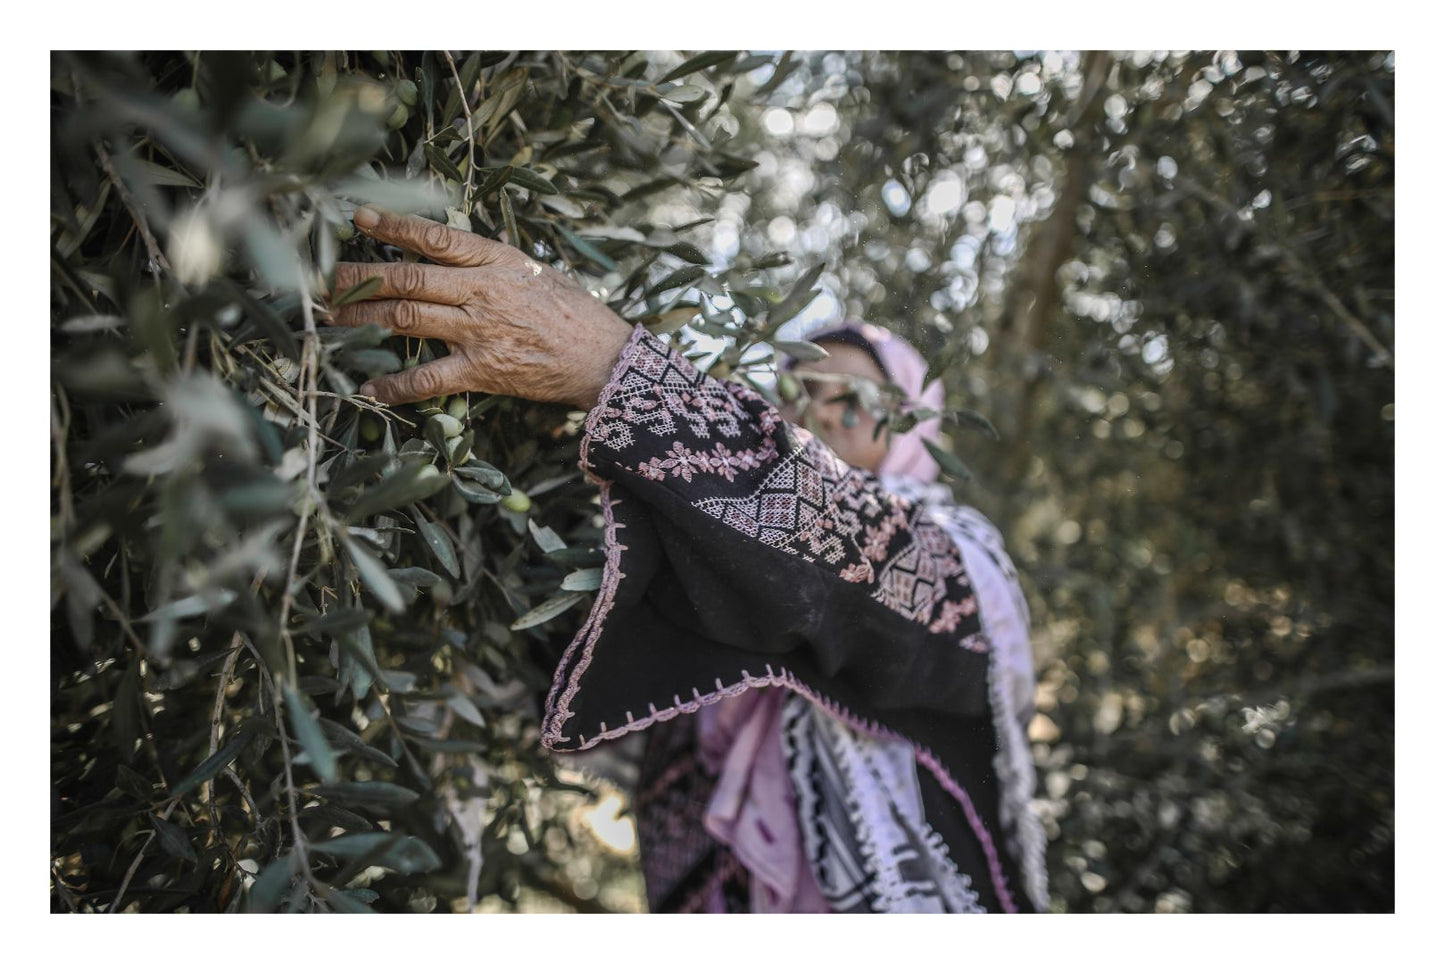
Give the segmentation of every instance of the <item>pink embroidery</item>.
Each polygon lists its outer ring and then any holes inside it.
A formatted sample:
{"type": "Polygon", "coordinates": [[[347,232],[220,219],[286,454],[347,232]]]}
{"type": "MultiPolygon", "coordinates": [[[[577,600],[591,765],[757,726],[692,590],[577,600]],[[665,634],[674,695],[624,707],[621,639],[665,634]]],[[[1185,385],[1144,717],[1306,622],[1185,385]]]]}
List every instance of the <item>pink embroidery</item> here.
{"type": "Polygon", "coordinates": [[[614,451],[623,467],[650,481],[694,489],[693,506],[767,546],[825,566],[847,582],[873,584],[872,599],[936,633],[972,633],[963,619],[977,615],[958,546],[921,506],[884,491],[873,476],[849,466],[810,433],[786,424],[779,413],[748,387],[706,377],[677,352],[639,327],[623,352],[598,405],[589,414],[582,446],[582,465],[592,479],[596,445],[614,451]],[[704,478],[724,479],[732,489],[724,495],[709,494],[704,478]],[[689,434],[712,445],[694,447],[678,435],[689,434]],[[658,438],[649,452],[644,434],[658,438]]]}
{"type": "MultiPolygon", "coordinates": [[[[929,626],[929,633],[952,633],[958,627],[961,617],[976,614],[978,609],[976,597],[969,596],[960,601],[947,600],[942,604],[938,615],[929,626]]],[[[981,643],[981,634],[976,634],[961,642],[960,645],[978,652],[985,652],[988,648],[981,643]],[[976,639],[980,641],[976,644],[970,642],[976,639]]]]}
{"type": "MultiPolygon", "coordinates": [[[[638,325],[585,425],[579,462],[587,477],[599,483],[605,522],[603,582],[590,614],[562,657],[546,702],[541,738],[544,746],[556,750],[583,750],[759,686],[786,686],[860,731],[882,738],[905,739],[877,722],[863,719],[806,686],[785,668],[757,677],[744,671],[740,681],[683,700],[674,693],[671,706],[649,705],[649,715],[615,727],[602,723],[596,736],[562,734],[614,598],[621,578],[621,551],[610,481],[597,474],[596,456],[605,450],[616,466],[662,484],[696,486],[693,506],[752,538],[809,562],[821,563],[846,582],[875,582],[872,599],[937,633],[964,634],[958,645],[971,649],[984,645],[982,636],[963,621],[977,617],[977,606],[956,544],[918,505],[885,492],[873,476],[850,467],[808,433],[785,425],[779,414],[751,389],[707,377],[638,325]],[[648,436],[673,443],[662,455],[630,451],[648,436]],[[724,479],[743,496],[706,496],[709,477],[724,479]],[[714,444],[693,450],[680,439],[683,424],[697,440],[714,444]]],[[[994,843],[967,794],[930,752],[908,740],[916,757],[959,802],[983,850],[996,892],[1006,912],[1016,912],[994,843]]]]}
{"type": "Polygon", "coordinates": [[[732,482],[739,472],[759,467],[776,456],[776,443],[769,437],[759,449],[732,452],[720,441],[711,452],[695,451],[684,446],[682,442],[675,442],[665,458],[653,457],[635,467],[644,477],[659,481],[665,479],[670,471],[672,477],[680,477],[690,483],[695,472],[717,474],[732,482]]]}

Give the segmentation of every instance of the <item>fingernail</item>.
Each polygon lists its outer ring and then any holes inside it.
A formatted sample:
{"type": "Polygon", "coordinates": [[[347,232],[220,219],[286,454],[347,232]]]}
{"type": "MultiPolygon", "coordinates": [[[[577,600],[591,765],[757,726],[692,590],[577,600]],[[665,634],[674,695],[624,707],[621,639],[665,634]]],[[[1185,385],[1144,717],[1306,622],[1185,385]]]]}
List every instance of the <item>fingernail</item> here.
{"type": "Polygon", "coordinates": [[[377,397],[377,390],[375,384],[372,382],[367,382],[360,387],[359,392],[362,395],[369,396],[374,398],[377,397]]]}
{"type": "Polygon", "coordinates": [[[368,230],[374,227],[379,223],[380,217],[377,212],[367,207],[358,207],[353,214],[353,222],[359,229],[368,230]]]}

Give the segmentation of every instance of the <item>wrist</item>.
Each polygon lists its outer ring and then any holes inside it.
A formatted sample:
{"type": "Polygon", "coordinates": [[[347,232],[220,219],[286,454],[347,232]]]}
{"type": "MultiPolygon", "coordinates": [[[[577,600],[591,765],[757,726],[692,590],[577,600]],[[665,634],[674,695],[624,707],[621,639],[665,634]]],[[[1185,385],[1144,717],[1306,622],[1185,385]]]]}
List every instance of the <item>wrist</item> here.
{"type": "Polygon", "coordinates": [[[610,381],[624,351],[633,338],[634,326],[617,317],[617,323],[597,332],[595,340],[589,338],[580,383],[571,395],[570,402],[585,412],[595,407],[610,381]]]}

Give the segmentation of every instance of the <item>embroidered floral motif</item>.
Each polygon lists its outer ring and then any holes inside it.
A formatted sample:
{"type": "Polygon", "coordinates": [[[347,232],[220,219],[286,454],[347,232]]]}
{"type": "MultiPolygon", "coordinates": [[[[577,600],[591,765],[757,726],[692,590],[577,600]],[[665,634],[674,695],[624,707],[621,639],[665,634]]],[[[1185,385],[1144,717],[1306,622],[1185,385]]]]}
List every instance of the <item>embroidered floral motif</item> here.
{"type": "Polygon", "coordinates": [[[776,442],[769,437],[757,450],[732,451],[719,441],[711,452],[695,451],[686,447],[680,442],[675,442],[664,458],[653,457],[637,465],[637,469],[644,477],[660,481],[671,475],[691,482],[695,472],[714,473],[732,482],[739,472],[756,468],[776,457],[776,442]]]}
{"type": "MultiPolygon", "coordinates": [[[[929,631],[933,633],[953,632],[957,627],[962,616],[977,614],[978,609],[976,599],[971,596],[961,601],[945,601],[939,610],[938,614],[929,627],[929,631]]],[[[986,651],[986,646],[981,645],[976,649],[972,646],[964,646],[979,652],[986,651]]]]}
{"type": "Polygon", "coordinates": [[[778,550],[824,566],[848,582],[873,584],[873,598],[903,616],[928,627],[930,632],[969,635],[978,630],[962,621],[977,612],[967,607],[972,595],[955,541],[933,521],[923,504],[888,493],[871,474],[850,467],[810,432],[790,426],[756,393],[740,385],[709,378],[654,335],[635,334],[598,406],[588,416],[582,466],[591,472],[593,460],[603,448],[615,453],[617,462],[651,481],[684,487],[678,492],[699,510],[778,550]],[[687,436],[712,444],[690,446],[687,436]]]}

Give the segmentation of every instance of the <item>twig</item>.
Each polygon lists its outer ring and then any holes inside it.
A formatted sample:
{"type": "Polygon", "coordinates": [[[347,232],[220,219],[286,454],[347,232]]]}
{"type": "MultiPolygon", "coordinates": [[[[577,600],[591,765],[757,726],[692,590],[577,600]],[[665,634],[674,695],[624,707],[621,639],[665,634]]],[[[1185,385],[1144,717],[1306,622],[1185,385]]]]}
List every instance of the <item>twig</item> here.
{"type": "MultiPolygon", "coordinates": [[[[209,736],[207,759],[217,752],[222,714],[225,706],[225,695],[230,683],[239,655],[243,648],[241,641],[241,634],[238,630],[233,636],[233,645],[222,667],[218,680],[209,736]]],[[[213,791],[214,777],[204,782],[201,791],[202,798],[210,810],[213,830],[219,838],[219,816],[214,803],[213,791]]],[[[253,594],[260,582],[259,577],[252,587],[253,594]]]]}
{"type": "Polygon", "coordinates": [[[286,645],[291,681],[294,685],[297,670],[294,644],[287,626],[291,604],[291,589],[296,577],[301,551],[314,503],[317,497],[316,480],[318,460],[318,428],[316,412],[317,368],[316,342],[318,338],[308,282],[304,268],[298,267],[298,279],[304,323],[303,354],[297,388],[298,409],[304,404],[307,418],[307,497],[303,500],[301,513],[282,599],[279,623],[281,635],[286,645]]]}
{"type": "MultiPolygon", "coordinates": [[[[148,835],[126,873],[114,899],[106,912],[113,913],[123,904],[123,897],[149,846],[156,836],[156,831],[145,831],[148,835]]],[[[162,815],[161,820],[167,820],[179,802],[173,799],[162,815]]]]}
{"type": "Polygon", "coordinates": [[[311,872],[307,851],[309,844],[300,827],[296,788],[293,776],[292,762],[281,707],[281,696],[279,688],[273,686],[273,708],[283,756],[283,767],[289,807],[289,814],[293,835],[293,844],[296,850],[304,877],[314,886],[318,883],[311,872]]]}
{"type": "MultiPolygon", "coordinates": [[[[280,618],[280,632],[286,644],[290,681],[294,686],[297,670],[294,643],[287,627],[291,602],[291,589],[296,577],[301,549],[316,496],[317,448],[316,393],[316,343],[318,339],[308,283],[304,269],[298,266],[298,279],[304,322],[302,372],[298,382],[298,403],[305,403],[308,417],[307,472],[307,497],[304,501],[282,599],[280,618]]],[[[309,866],[308,845],[299,823],[299,812],[289,744],[281,707],[282,698],[279,686],[272,682],[272,706],[283,756],[283,767],[293,839],[304,878],[315,888],[317,884],[309,866]]]]}
{"type": "Polygon", "coordinates": [[[52,393],[51,422],[51,430],[54,443],[56,466],[51,488],[58,490],[62,530],[68,532],[71,528],[74,518],[68,461],[66,455],[66,440],[71,419],[63,388],[57,385],[52,393]],[[57,407],[62,410],[57,413],[57,407]]]}
{"type": "Polygon", "coordinates": [[[1303,278],[1309,286],[1346,325],[1365,342],[1388,367],[1394,368],[1394,360],[1392,352],[1384,346],[1363,321],[1353,314],[1313,270],[1307,269],[1296,253],[1288,245],[1281,245],[1279,249],[1290,268],[1303,278]]]}
{"type": "Polygon", "coordinates": [[[453,58],[449,51],[442,52],[457,86],[463,112],[467,122],[468,135],[467,139],[468,165],[462,200],[464,209],[469,211],[471,207],[471,198],[472,182],[475,168],[474,149],[474,133],[472,116],[468,102],[467,92],[463,88],[453,58]]]}
{"type": "MultiPolygon", "coordinates": [[[[104,170],[115,188],[119,197],[131,216],[135,225],[143,240],[150,258],[155,265],[167,271],[171,270],[169,263],[160,249],[146,219],[137,206],[133,197],[115,172],[110,155],[99,138],[92,143],[104,170]]],[[[74,81],[78,86],[78,77],[74,81]]]]}
{"type": "Polygon", "coordinates": [[[229,764],[220,771],[229,778],[235,785],[251,812],[252,820],[259,832],[263,822],[259,809],[248,789],[229,764]]]}

